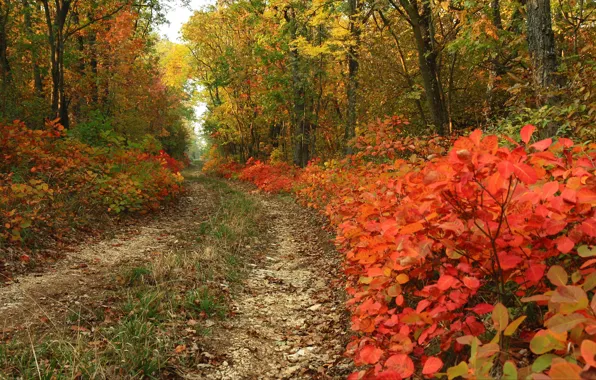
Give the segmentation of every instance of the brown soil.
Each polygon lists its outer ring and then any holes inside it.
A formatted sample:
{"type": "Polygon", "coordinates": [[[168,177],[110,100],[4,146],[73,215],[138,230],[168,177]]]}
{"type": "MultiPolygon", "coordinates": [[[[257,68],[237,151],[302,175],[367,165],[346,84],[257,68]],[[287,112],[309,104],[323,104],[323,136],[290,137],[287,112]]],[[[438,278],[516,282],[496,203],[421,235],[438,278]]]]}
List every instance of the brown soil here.
{"type": "Polygon", "coordinates": [[[236,316],[223,323],[214,333],[209,343],[215,352],[206,354],[224,358],[217,365],[202,364],[198,373],[188,374],[187,379],[256,379],[345,378],[351,371],[350,360],[341,355],[349,337],[342,293],[343,283],[338,255],[329,241],[329,236],[323,232],[312,214],[289,202],[268,196],[259,196],[270,219],[267,235],[268,247],[256,263],[244,285],[241,293],[235,297],[234,304],[236,316]]]}

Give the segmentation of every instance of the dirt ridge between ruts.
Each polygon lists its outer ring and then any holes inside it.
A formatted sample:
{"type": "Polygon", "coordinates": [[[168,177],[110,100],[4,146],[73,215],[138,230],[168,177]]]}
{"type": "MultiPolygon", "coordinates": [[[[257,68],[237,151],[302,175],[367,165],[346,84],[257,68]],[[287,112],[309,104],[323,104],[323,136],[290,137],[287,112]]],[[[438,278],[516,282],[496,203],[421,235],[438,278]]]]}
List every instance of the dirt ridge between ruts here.
{"type": "MultiPolygon", "coordinates": [[[[342,355],[349,337],[341,271],[341,259],[330,241],[330,236],[322,230],[320,222],[314,214],[291,201],[273,196],[258,194],[270,221],[266,238],[268,242],[266,251],[262,252],[243,287],[241,294],[234,298],[234,308],[237,315],[215,329],[210,343],[214,350],[205,354],[225,358],[216,364],[202,364],[199,372],[187,375],[188,379],[282,379],[345,378],[352,370],[351,360],[342,355]]],[[[248,188],[236,183],[236,187],[248,188]]]]}

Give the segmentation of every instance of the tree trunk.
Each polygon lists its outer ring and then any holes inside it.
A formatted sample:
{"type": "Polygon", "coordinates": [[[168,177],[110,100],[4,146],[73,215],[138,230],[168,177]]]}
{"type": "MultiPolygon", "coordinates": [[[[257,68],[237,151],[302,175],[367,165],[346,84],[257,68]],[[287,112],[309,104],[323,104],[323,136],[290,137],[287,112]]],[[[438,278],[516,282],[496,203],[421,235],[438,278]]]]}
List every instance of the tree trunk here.
{"type": "Polygon", "coordinates": [[[46,18],[46,23],[48,30],[48,40],[50,47],[50,59],[51,67],[52,87],[51,100],[53,117],[58,118],[64,127],[68,128],[69,124],[68,113],[68,104],[65,93],[64,70],[64,57],[65,41],[64,30],[66,23],[66,19],[70,9],[71,0],[56,1],[56,8],[54,17],[52,18],[48,0],[42,0],[46,18]]]}
{"type": "MultiPolygon", "coordinates": [[[[410,88],[414,88],[414,81],[411,76],[407,66],[404,53],[398,36],[393,29],[391,24],[389,21],[381,11],[378,11],[382,21],[392,36],[396,44],[398,51],[400,63],[407,83],[410,88]]],[[[419,98],[412,101],[414,101],[420,115],[422,121],[425,125],[427,123],[426,118],[422,104],[419,98]]]]}
{"type": "Polygon", "coordinates": [[[31,15],[33,8],[30,8],[29,1],[27,0],[22,0],[22,3],[24,11],[24,17],[25,29],[27,33],[30,37],[31,49],[31,54],[32,70],[34,83],[35,93],[38,98],[43,98],[43,83],[42,78],[41,71],[38,64],[38,50],[36,44],[31,37],[35,35],[32,24],[31,15]]]}
{"type": "MultiPolygon", "coordinates": [[[[495,114],[495,108],[497,107],[496,100],[496,91],[498,78],[505,73],[504,67],[501,63],[501,54],[497,54],[497,56],[489,60],[488,80],[487,87],[486,120],[491,119],[495,114]]],[[[491,0],[491,16],[492,22],[495,28],[500,31],[503,30],[502,20],[500,6],[500,0],[491,0]]],[[[499,44],[498,48],[500,52],[502,50],[499,44]]]]}
{"type": "Polygon", "coordinates": [[[355,130],[357,118],[357,96],[359,83],[357,78],[359,69],[359,49],[361,37],[361,32],[360,7],[359,0],[348,0],[349,22],[349,30],[352,40],[348,49],[348,76],[346,89],[347,91],[347,108],[346,123],[344,137],[344,141],[346,154],[352,154],[352,148],[347,144],[355,137],[355,130]]]}
{"type": "MultiPolygon", "coordinates": [[[[309,126],[306,119],[304,80],[301,78],[300,67],[300,60],[299,53],[296,47],[292,46],[290,49],[290,58],[292,74],[293,104],[294,150],[293,159],[294,164],[303,167],[308,163],[309,157],[309,126]]],[[[292,42],[297,39],[297,23],[292,8],[286,16],[286,20],[290,23],[290,36],[292,42]]]]}
{"type": "Polygon", "coordinates": [[[7,0],[2,8],[0,6],[0,74],[3,86],[8,86],[11,81],[11,69],[10,64],[8,58],[8,38],[7,27],[11,4],[9,0],[7,0]]]}
{"type": "Polygon", "coordinates": [[[549,90],[553,86],[557,85],[556,73],[557,65],[557,60],[554,35],[552,28],[550,0],[528,0],[526,5],[527,13],[527,31],[528,47],[532,61],[533,73],[533,80],[538,96],[538,104],[540,105],[548,103],[553,100],[553,96],[548,94],[549,90]]]}
{"type": "Polygon", "coordinates": [[[439,71],[437,61],[437,53],[435,49],[434,30],[430,0],[422,0],[422,9],[419,11],[417,0],[400,0],[400,3],[407,13],[410,19],[414,34],[419,60],[419,65],[425,91],[427,104],[430,114],[432,122],[437,132],[441,135],[445,135],[447,131],[449,117],[448,117],[441,88],[439,81],[439,71]]]}

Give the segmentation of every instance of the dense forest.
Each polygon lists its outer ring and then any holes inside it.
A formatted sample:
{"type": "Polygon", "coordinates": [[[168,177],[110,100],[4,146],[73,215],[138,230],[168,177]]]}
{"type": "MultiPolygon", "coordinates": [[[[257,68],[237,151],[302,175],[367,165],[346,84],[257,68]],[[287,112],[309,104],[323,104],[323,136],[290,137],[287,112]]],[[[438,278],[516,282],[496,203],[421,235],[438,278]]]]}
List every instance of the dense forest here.
{"type": "Polygon", "coordinates": [[[220,149],[241,159],[271,157],[303,166],[313,157],[334,157],[350,151],[349,141],[376,119],[399,114],[411,122],[406,132],[415,135],[436,133],[443,136],[478,127],[512,134],[528,122],[539,126],[543,136],[560,135],[594,138],[594,3],[582,0],[558,1],[441,1],[413,0],[380,2],[350,1],[246,1],[222,2],[196,14],[184,28],[183,36],[191,50],[195,76],[204,87],[204,99],[210,107],[204,127],[220,149]]]}
{"type": "Polygon", "coordinates": [[[18,119],[34,130],[42,128],[46,120],[55,120],[68,130],[70,135],[91,146],[102,146],[110,143],[139,147],[147,151],[157,152],[162,149],[181,159],[190,137],[186,127],[192,115],[188,97],[183,88],[185,82],[177,83],[165,77],[159,57],[170,51],[158,38],[155,29],[163,20],[164,4],[159,1],[88,1],[66,0],[53,1],[19,0],[1,0],[0,9],[0,120],[8,123],[18,119]]]}
{"type": "Polygon", "coordinates": [[[156,29],[163,23],[167,3],[156,1],[92,1],[60,0],[56,1],[2,0],[0,4],[0,168],[0,247],[5,241],[37,245],[47,237],[59,237],[71,227],[88,226],[99,215],[155,209],[163,201],[180,192],[180,171],[192,136],[191,125],[194,119],[192,92],[184,81],[172,74],[175,52],[172,44],[159,38],[156,29]]]}
{"type": "Polygon", "coordinates": [[[208,107],[203,126],[212,145],[203,171],[251,182],[267,193],[292,193],[300,204],[325,214],[336,237],[336,246],[343,255],[352,337],[346,351],[357,367],[348,379],[462,378],[475,379],[589,379],[596,372],[595,314],[596,176],[594,49],[596,7],[594,2],[535,0],[517,1],[363,0],[298,2],[284,1],[246,1],[223,2],[195,14],[182,30],[208,107]]]}

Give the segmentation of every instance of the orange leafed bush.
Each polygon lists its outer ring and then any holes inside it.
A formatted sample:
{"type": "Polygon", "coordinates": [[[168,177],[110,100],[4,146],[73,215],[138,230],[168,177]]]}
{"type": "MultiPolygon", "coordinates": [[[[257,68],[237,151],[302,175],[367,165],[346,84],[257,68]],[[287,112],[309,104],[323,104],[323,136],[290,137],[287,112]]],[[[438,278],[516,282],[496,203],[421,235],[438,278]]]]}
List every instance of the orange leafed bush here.
{"type": "MultiPolygon", "coordinates": [[[[375,129],[382,134],[400,124],[402,120],[392,119],[372,127],[373,133],[358,140],[359,153],[338,162],[313,163],[302,171],[295,187],[299,201],[326,213],[337,232],[337,245],[345,255],[352,326],[358,337],[348,345],[348,352],[363,369],[351,375],[352,379],[395,379],[443,374],[450,378],[521,378],[527,377],[580,379],[582,371],[596,371],[596,297],[596,144],[575,144],[569,139],[531,141],[535,127],[528,125],[522,129],[520,142],[483,134],[479,130],[453,141],[430,137],[422,139],[379,139],[375,129]]],[[[249,181],[259,176],[243,176],[249,181]]]]}
{"type": "Polygon", "coordinates": [[[182,166],[162,151],[158,157],[132,150],[93,148],[65,136],[62,126],[50,122],[44,130],[30,130],[21,122],[0,126],[0,244],[32,243],[44,236],[60,233],[67,228],[91,223],[98,214],[140,211],[147,211],[158,207],[160,202],[174,198],[180,194],[182,177],[170,169],[179,170],[182,166]]]}
{"type": "Polygon", "coordinates": [[[291,192],[296,181],[297,169],[285,163],[268,164],[260,161],[256,161],[251,158],[247,162],[245,167],[240,171],[239,178],[253,183],[263,191],[274,193],[285,192],[291,192]]]}

